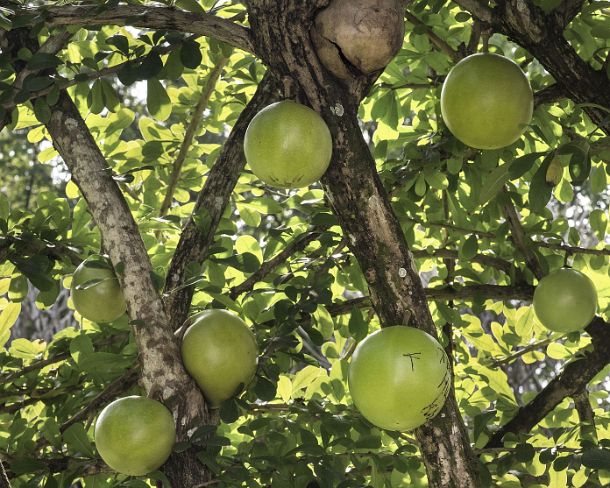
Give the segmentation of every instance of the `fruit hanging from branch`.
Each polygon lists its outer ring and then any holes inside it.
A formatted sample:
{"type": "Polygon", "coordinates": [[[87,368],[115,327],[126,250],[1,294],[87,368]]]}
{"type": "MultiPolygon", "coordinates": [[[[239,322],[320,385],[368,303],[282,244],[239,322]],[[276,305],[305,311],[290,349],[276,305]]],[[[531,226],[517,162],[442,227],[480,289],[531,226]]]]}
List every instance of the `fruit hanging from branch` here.
{"type": "Polygon", "coordinates": [[[403,2],[399,0],[333,0],[328,7],[318,13],[311,34],[319,59],[328,70],[340,79],[348,80],[358,75],[369,74],[385,68],[400,49],[404,38],[403,2]]]}
{"type": "Polygon", "coordinates": [[[519,66],[511,60],[499,55],[487,53],[478,53],[465,58],[452,68],[444,82],[441,94],[441,110],[444,121],[455,137],[468,146],[479,149],[498,149],[514,143],[523,133],[531,120],[533,112],[533,93],[528,80],[519,66]]]}
{"type": "Polygon", "coordinates": [[[192,318],[192,324],[185,333],[182,344],[182,356],[185,367],[198,384],[206,398],[212,407],[218,407],[224,401],[238,393],[249,384],[255,374],[257,366],[258,348],[254,334],[242,319],[230,312],[224,310],[214,309],[202,312],[192,318]]]}
{"type": "Polygon", "coordinates": [[[299,188],[307,186],[320,179],[329,166],[332,154],[332,139],[328,126],[319,114],[307,106],[291,101],[286,100],[269,105],[258,113],[252,120],[247,129],[244,140],[244,150],[247,162],[255,175],[269,185],[280,188],[299,188]]]}
{"type": "Polygon", "coordinates": [[[166,462],[172,451],[176,435],[174,419],[168,409],[158,401],[149,398],[137,396],[130,396],[116,400],[105,407],[100,414],[96,422],[94,435],[97,449],[103,460],[114,470],[120,473],[131,476],[142,476],[158,469],[166,462]]]}
{"type": "Polygon", "coordinates": [[[366,419],[380,428],[397,431],[408,431],[420,426],[437,415],[443,406],[451,387],[451,374],[447,355],[437,340],[425,332],[412,327],[395,326],[382,329],[370,335],[359,344],[353,355],[349,369],[348,378],[349,388],[354,404],[366,419]]]}
{"type": "Polygon", "coordinates": [[[126,312],[126,305],[120,285],[109,260],[99,255],[91,255],[78,266],[73,275],[71,287],[71,296],[76,311],[85,318],[94,322],[102,323],[113,322],[126,312]]]}
{"type": "Polygon", "coordinates": [[[580,271],[567,267],[556,270],[541,279],[534,293],[533,302],[535,312],[542,325],[553,331],[567,333],[584,329],[591,322],[597,310],[597,292],[593,281],[580,271]]]}

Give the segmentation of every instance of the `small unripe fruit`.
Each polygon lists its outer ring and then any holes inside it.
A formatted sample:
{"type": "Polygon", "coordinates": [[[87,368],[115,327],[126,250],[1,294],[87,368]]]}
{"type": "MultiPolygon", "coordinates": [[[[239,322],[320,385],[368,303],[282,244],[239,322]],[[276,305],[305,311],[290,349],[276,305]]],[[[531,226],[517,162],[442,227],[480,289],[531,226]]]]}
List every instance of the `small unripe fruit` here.
{"type": "Polygon", "coordinates": [[[78,266],[73,275],[71,289],[71,295],[74,306],[81,316],[91,321],[100,323],[113,322],[126,312],[126,305],[122,291],[111,264],[105,257],[94,255],[89,257],[78,266]]]}
{"type": "Polygon", "coordinates": [[[536,314],[542,325],[553,331],[567,333],[580,330],[587,326],[593,318],[597,310],[597,292],[594,284],[591,279],[581,272],[571,268],[561,268],[542,278],[536,288],[533,299],[533,303],[536,314]]]}
{"type": "Polygon", "coordinates": [[[310,108],[292,101],[283,101],[269,105],[258,113],[249,124],[244,138],[244,151],[246,159],[253,173],[264,182],[277,188],[298,188],[307,186],[319,180],[327,170],[332,156],[332,138],[327,125],[320,115],[310,108]]]}
{"type": "Polygon", "coordinates": [[[185,367],[191,376],[195,379],[206,398],[212,407],[217,407],[224,401],[232,397],[250,383],[255,374],[257,367],[258,350],[254,334],[242,319],[230,312],[223,310],[214,309],[205,311],[195,316],[193,322],[184,335],[182,346],[182,356],[185,367]]]}
{"type": "Polygon", "coordinates": [[[533,95],[529,82],[520,67],[510,59],[494,54],[479,53],[466,57],[451,69],[443,85],[441,96],[441,107],[443,119],[454,136],[468,146],[479,149],[498,149],[509,145],[517,141],[531,121],[533,110],[533,95]]]}
{"type": "Polygon", "coordinates": [[[95,425],[95,439],[96,447],[103,460],[114,470],[120,473],[131,476],[142,476],[158,469],[166,462],[172,451],[176,435],[174,419],[168,409],[161,403],[152,399],[138,396],[130,396],[116,400],[105,407],[100,414],[95,425]]]}

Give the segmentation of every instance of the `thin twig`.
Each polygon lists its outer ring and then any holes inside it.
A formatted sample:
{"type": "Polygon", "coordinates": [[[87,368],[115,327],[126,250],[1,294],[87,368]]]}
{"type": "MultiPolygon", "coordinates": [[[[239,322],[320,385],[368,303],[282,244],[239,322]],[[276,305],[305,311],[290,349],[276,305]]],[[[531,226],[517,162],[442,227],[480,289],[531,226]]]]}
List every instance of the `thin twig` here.
{"type": "Polygon", "coordinates": [[[441,38],[426,24],[413,14],[407,10],[405,12],[405,17],[409,22],[415,26],[419,26],[423,28],[433,45],[446,54],[455,62],[459,61],[462,57],[460,53],[449,45],[446,41],[441,38]]]}
{"type": "Polygon", "coordinates": [[[177,157],[174,162],[166,194],[159,213],[161,217],[165,216],[170,208],[172,203],[176,187],[179,180],[183,165],[189,150],[195,137],[198,133],[200,124],[202,120],[204,112],[208,106],[211,97],[221,76],[223,70],[229,59],[228,57],[221,57],[209,74],[206,84],[194,111],[189,125],[187,129],[177,157]]]}

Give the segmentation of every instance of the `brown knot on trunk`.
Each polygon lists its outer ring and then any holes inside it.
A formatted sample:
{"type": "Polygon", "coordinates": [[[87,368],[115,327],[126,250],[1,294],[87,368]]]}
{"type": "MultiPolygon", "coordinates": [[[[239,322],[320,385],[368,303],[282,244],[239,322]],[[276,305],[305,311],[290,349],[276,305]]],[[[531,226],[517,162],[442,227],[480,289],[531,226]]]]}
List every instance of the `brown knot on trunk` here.
{"type": "Polygon", "coordinates": [[[366,75],[385,68],[402,46],[405,31],[403,17],[402,0],[332,0],[329,6],[318,13],[312,31],[312,39],[321,62],[331,72],[340,79],[348,80],[361,75],[366,75]]]}

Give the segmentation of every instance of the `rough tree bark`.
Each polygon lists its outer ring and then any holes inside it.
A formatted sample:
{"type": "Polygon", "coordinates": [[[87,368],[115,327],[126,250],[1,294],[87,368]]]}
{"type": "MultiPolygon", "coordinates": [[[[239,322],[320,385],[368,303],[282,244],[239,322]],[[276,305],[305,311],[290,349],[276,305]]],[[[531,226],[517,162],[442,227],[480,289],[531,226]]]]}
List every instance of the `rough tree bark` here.
{"type": "MultiPolygon", "coordinates": [[[[415,326],[437,337],[425,294],[414,261],[375,168],[375,163],[358,125],[357,114],[358,105],[376,77],[354,79],[348,86],[342,85],[321,67],[311,44],[309,30],[316,11],[328,2],[309,0],[248,0],[247,4],[256,51],[273,72],[292,81],[296,96],[321,113],[331,129],[334,143],[333,160],[323,182],[328,197],[345,233],[349,239],[349,246],[358,260],[368,282],[372,304],[384,326],[404,324],[415,326]]],[[[416,434],[427,470],[429,486],[435,488],[472,488],[479,485],[477,463],[452,391],[441,413],[428,424],[418,429],[416,434]]]]}
{"type": "MultiPolygon", "coordinates": [[[[247,0],[252,31],[223,19],[161,7],[122,6],[106,11],[83,6],[51,7],[44,19],[48,26],[116,24],[208,34],[246,51],[257,53],[294,96],[318,110],[330,126],[335,143],[333,163],[322,183],[369,284],[372,304],[384,325],[410,324],[436,334],[426,301],[426,297],[409,251],[356,120],[358,104],[376,77],[358,77],[342,86],[319,65],[308,34],[316,10],[325,6],[329,0],[247,0]]],[[[149,392],[165,400],[182,422],[178,426],[182,440],[196,419],[209,419],[201,395],[177,360],[177,346],[172,332],[187,316],[193,289],[184,286],[189,263],[203,261],[242,165],[241,144],[249,120],[263,106],[271,102],[275,82],[268,76],[251,104],[245,109],[197,201],[197,211],[204,212],[210,225],[201,230],[192,219],[186,226],[167,280],[168,306],[164,306],[150,279],[150,265],[136,225],[106,163],[71,100],[64,92],[47,126],[56,145],[75,177],[103,234],[114,265],[122,270],[121,276],[143,363],[143,384],[149,392]]],[[[566,1],[551,17],[523,0],[500,0],[493,10],[477,0],[455,0],[459,4],[530,51],[557,80],[557,89],[578,103],[595,103],[610,107],[610,87],[603,73],[582,60],[562,35],[563,29],[579,10],[583,1],[566,1]]],[[[442,413],[432,422],[417,431],[431,487],[478,487],[477,464],[452,392],[442,413]]],[[[564,398],[577,393],[610,359],[607,324],[594,322],[587,330],[593,336],[593,349],[582,359],[569,364],[561,375],[552,382],[491,440],[499,445],[505,432],[527,432],[564,398]]],[[[195,486],[208,478],[189,450],[172,458],[165,471],[177,487],[195,486]]],[[[588,106],[585,111],[608,133],[610,129],[604,112],[588,106]]]]}
{"type": "MultiPolygon", "coordinates": [[[[104,239],[104,245],[117,272],[132,323],[138,348],[141,368],[141,383],[148,395],[161,401],[171,410],[176,421],[178,441],[188,441],[190,433],[196,428],[213,420],[207,409],[202,393],[185,370],[181,362],[178,342],[173,333],[165,306],[152,281],[152,268],[136,222],[117,184],[112,177],[112,172],[73,101],[66,91],[61,91],[59,100],[51,109],[51,117],[46,126],[55,147],[68,167],[74,180],[87,202],[90,211],[104,239]]],[[[196,459],[193,451],[187,450],[180,453],[173,453],[164,470],[169,478],[176,486],[193,486],[197,483],[209,479],[210,475],[196,459]]],[[[8,33],[9,44],[17,49],[25,45],[34,50],[38,50],[37,41],[29,37],[26,30],[18,29],[8,33]]],[[[18,64],[14,67],[19,71],[23,67],[18,64]]]]}
{"type": "MultiPolygon", "coordinates": [[[[180,360],[180,350],[163,303],[152,281],[152,268],[143,242],[129,208],[105,160],[73,102],[66,93],[61,93],[59,102],[53,107],[51,121],[46,125],[55,145],[87,202],[90,211],[104,238],[104,244],[119,277],[134,330],[142,368],[141,382],[148,394],[163,401],[174,413],[179,441],[187,441],[192,430],[211,420],[201,392],[186,372],[180,360]]],[[[165,469],[169,479],[177,486],[194,486],[196,482],[208,479],[208,474],[192,453],[187,451],[177,454],[173,454],[165,469]]]]}
{"type": "Polygon", "coordinates": [[[165,286],[167,308],[174,330],[178,329],[187,319],[194,292],[194,286],[185,286],[189,278],[189,266],[199,265],[205,260],[208,250],[214,241],[215,231],[229,201],[230,196],[245,165],[243,153],[243,140],[247,127],[254,116],[265,106],[278,98],[277,83],[271,74],[267,74],[262,80],[254,97],[240,115],[224,145],[218,160],[212,168],[201,191],[198,196],[192,216],[184,227],[167,275],[165,286]]]}

